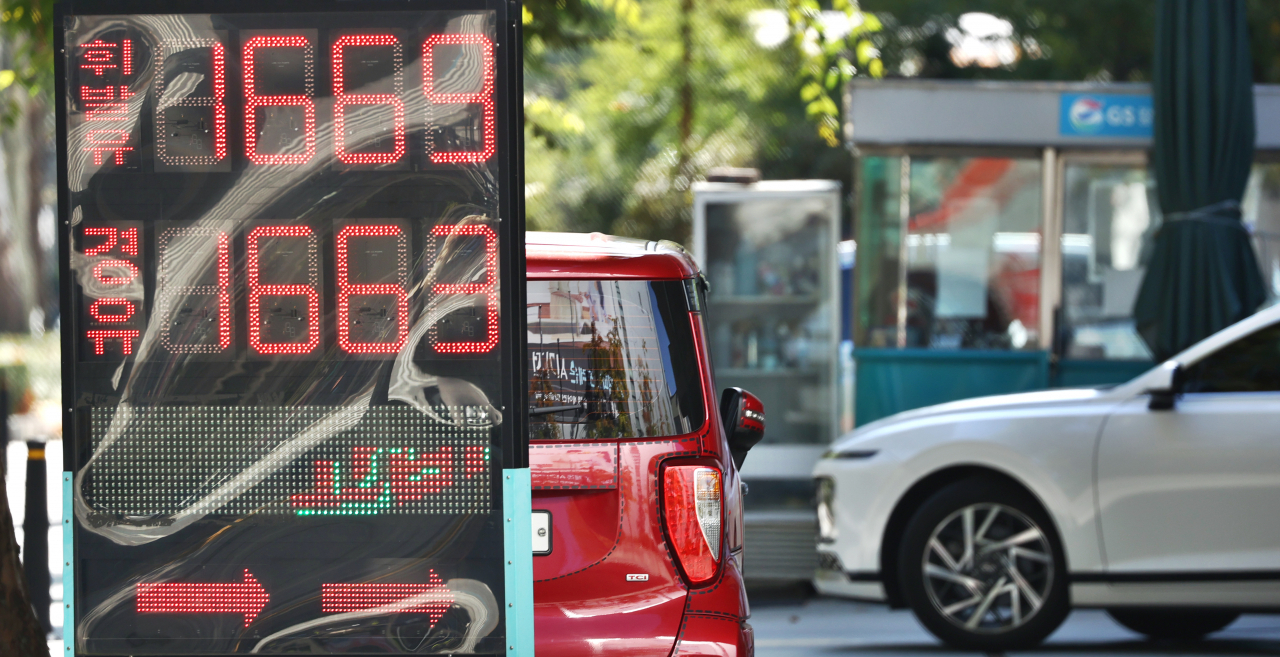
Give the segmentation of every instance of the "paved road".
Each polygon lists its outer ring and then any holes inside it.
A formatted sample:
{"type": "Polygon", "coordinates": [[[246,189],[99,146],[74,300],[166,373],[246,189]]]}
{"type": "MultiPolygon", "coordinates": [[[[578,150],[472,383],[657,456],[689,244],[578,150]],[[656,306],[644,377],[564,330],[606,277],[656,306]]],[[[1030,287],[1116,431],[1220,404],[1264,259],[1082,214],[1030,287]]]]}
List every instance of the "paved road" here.
{"type": "MultiPolygon", "coordinates": [[[[752,590],[752,624],[756,631],[758,657],[827,656],[838,655],[910,657],[961,654],[944,648],[918,624],[909,612],[830,598],[811,597],[801,588],[752,590]]],[[[1280,616],[1246,615],[1230,627],[1198,645],[1155,645],[1113,623],[1102,611],[1075,612],[1041,650],[1016,655],[1092,656],[1115,655],[1133,656],[1175,655],[1182,657],[1253,655],[1280,655],[1280,616]]],[[[52,655],[62,654],[62,615],[60,497],[61,442],[55,441],[48,444],[48,514],[50,518],[50,566],[53,577],[51,616],[55,636],[50,642],[52,655]]],[[[21,542],[26,449],[20,442],[7,445],[10,467],[7,489],[21,542]]]]}
{"type": "MultiPolygon", "coordinates": [[[[822,597],[805,599],[776,594],[752,595],[752,625],[756,634],[757,657],[784,657],[845,655],[906,657],[971,654],[945,649],[906,611],[891,611],[884,607],[822,597]]],[[[1205,641],[1191,645],[1155,644],[1117,625],[1103,611],[1084,610],[1073,613],[1040,650],[1008,654],[1015,655],[1091,656],[1118,655],[1175,655],[1182,657],[1233,655],[1280,655],[1280,616],[1248,615],[1205,641]]]]}

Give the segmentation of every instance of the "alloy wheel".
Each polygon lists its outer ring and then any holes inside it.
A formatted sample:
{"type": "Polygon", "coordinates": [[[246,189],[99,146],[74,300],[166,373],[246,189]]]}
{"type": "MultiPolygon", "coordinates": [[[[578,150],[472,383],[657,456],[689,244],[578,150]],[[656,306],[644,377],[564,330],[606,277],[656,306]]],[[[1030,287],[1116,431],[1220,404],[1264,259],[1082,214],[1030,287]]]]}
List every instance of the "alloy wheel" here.
{"type": "Polygon", "coordinates": [[[924,587],[931,603],[950,622],[967,631],[988,634],[1008,632],[1024,625],[1042,608],[1053,584],[1054,566],[1052,551],[1045,533],[1035,522],[1014,508],[998,504],[982,503],[967,506],[949,515],[935,527],[926,546],[922,563],[924,587]]]}

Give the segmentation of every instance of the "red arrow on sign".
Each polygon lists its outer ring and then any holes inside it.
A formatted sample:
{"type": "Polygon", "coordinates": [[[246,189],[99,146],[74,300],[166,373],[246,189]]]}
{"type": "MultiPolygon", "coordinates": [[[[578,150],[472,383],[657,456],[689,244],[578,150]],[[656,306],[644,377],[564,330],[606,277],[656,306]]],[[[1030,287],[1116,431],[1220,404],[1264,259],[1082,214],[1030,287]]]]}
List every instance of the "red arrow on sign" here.
{"type": "Polygon", "coordinates": [[[380,583],[362,583],[348,584],[342,583],[322,584],[322,612],[327,613],[343,613],[385,607],[387,611],[428,613],[432,627],[454,603],[454,594],[435,573],[431,572],[427,583],[415,584],[380,583]]]}
{"type": "Polygon", "coordinates": [[[145,613],[236,613],[245,615],[244,624],[246,628],[265,606],[269,599],[267,592],[246,568],[243,583],[138,583],[136,589],[137,611],[145,613]]]}

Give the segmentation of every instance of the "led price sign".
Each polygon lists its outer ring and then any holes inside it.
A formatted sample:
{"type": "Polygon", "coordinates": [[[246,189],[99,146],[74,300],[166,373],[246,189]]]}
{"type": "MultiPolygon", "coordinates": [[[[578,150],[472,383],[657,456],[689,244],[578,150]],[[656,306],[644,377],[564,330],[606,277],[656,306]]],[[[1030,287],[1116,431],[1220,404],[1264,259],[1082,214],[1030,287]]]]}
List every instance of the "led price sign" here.
{"type": "Polygon", "coordinates": [[[522,243],[511,195],[523,189],[513,159],[512,24],[506,3],[460,0],[444,8],[419,0],[353,10],[350,3],[239,2],[182,6],[142,1],[89,0],[60,5],[59,115],[67,465],[73,503],[67,639],[78,655],[227,654],[258,652],[505,653],[502,499],[498,473],[518,434],[504,418],[522,369],[507,343],[519,316],[507,309],[522,243]]]}

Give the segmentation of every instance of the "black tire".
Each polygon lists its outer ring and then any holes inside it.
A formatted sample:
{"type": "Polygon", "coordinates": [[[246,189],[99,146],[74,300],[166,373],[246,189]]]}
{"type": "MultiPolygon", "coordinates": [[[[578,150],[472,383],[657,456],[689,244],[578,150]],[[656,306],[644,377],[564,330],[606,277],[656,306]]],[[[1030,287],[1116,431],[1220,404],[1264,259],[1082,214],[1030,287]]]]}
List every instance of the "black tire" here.
{"type": "Polygon", "coordinates": [[[1170,609],[1148,608],[1113,608],[1106,611],[1119,624],[1133,631],[1157,640],[1193,641],[1223,629],[1235,621],[1240,614],[1232,611],[1214,610],[1170,609]]]}
{"type": "Polygon", "coordinates": [[[1016,486],[993,479],[971,478],[948,485],[927,499],[906,524],[898,557],[898,578],[904,598],[922,624],[943,642],[955,648],[993,652],[1035,647],[1057,629],[1069,612],[1066,562],[1060,540],[1046,512],[1034,498],[1016,486]],[[971,558],[964,558],[964,526],[970,527],[971,558]],[[951,561],[929,545],[936,539],[951,561]],[[1006,541],[1013,537],[1036,536],[1035,540],[1006,541]]]}

